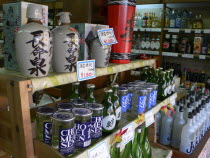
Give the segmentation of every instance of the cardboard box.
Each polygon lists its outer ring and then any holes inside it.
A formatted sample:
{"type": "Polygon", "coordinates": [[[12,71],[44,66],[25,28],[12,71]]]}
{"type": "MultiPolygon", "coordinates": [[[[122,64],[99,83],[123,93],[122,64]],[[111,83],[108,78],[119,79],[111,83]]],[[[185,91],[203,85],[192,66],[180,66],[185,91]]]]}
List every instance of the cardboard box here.
{"type": "MultiPolygon", "coordinates": [[[[5,38],[4,45],[4,64],[6,69],[8,69],[18,71],[18,64],[16,59],[15,46],[15,32],[23,25],[27,23],[26,13],[28,4],[32,4],[33,3],[23,2],[17,2],[13,3],[8,3],[3,5],[3,13],[4,11],[3,20],[3,29],[5,38]]],[[[44,5],[42,5],[43,11],[43,17],[42,21],[45,26],[48,26],[48,6],[44,5]]]]}
{"type": "Polygon", "coordinates": [[[194,37],[194,48],[193,53],[196,54],[200,54],[202,49],[202,37],[194,37]]]}
{"type": "MultiPolygon", "coordinates": [[[[74,28],[79,32],[80,36],[80,50],[79,59],[78,59],[79,61],[83,60],[87,60],[90,59],[90,53],[89,48],[87,44],[87,38],[91,33],[92,32],[96,29],[97,24],[81,23],[71,23],[70,26],[74,28]]],[[[106,29],[110,27],[107,25],[99,25],[104,29],[106,29]]]]}

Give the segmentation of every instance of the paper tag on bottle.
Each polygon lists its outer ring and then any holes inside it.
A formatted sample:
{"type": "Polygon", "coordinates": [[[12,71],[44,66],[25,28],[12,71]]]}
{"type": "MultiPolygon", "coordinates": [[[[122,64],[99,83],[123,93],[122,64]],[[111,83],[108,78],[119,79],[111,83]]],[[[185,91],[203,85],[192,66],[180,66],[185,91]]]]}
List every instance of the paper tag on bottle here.
{"type": "Polygon", "coordinates": [[[84,61],[78,61],[77,64],[77,73],[78,81],[82,81],[94,78],[96,77],[95,72],[95,60],[88,60],[84,61]]]}
{"type": "Polygon", "coordinates": [[[107,29],[97,30],[99,39],[100,41],[103,46],[110,45],[118,43],[115,36],[113,28],[111,28],[107,29]]]}
{"type": "Polygon", "coordinates": [[[206,59],[206,55],[199,55],[199,59],[203,59],[202,60],[206,59]]]}
{"type": "Polygon", "coordinates": [[[195,33],[201,33],[201,30],[199,29],[195,29],[195,33]]]}
{"type": "Polygon", "coordinates": [[[129,124],[121,129],[123,130],[122,131],[126,130],[127,129],[129,130],[125,131],[127,132],[122,135],[122,140],[125,146],[128,142],[130,142],[134,137],[134,131],[132,123],[129,124]]]}
{"type": "Polygon", "coordinates": [[[88,150],[88,158],[110,158],[110,155],[106,140],[102,142],[93,147],[92,149],[88,150]]]}
{"type": "Polygon", "coordinates": [[[151,109],[151,110],[145,113],[145,123],[146,127],[150,126],[153,122],[154,124],[155,119],[154,121],[154,116],[153,109],[151,109]]]}
{"type": "Polygon", "coordinates": [[[194,55],[192,54],[182,54],[182,57],[185,58],[194,58],[194,55]]]}
{"type": "Polygon", "coordinates": [[[206,34],[210,34],[210,29],[204,29],[204,33],[206,34]]]}
{"type": "Polygon", "coordinates": [[[185,29],[185,33],[191,33],[191,29],[185,29]]]}

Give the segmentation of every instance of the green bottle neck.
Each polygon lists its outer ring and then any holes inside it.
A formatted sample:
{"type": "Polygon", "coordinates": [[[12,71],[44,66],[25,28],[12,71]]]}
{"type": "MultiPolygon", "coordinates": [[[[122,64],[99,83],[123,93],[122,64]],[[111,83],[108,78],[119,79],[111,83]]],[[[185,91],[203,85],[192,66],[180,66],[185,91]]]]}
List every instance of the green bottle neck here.
{"type": "Polygon", "coordinates": [[[72,92],[76,94],[79,94],[79,86],[77,85],[73,85],[72,88],[72,92]]]}
{"type": "Polygon", "coordinates": [[[94,88],[87,88],[87,97],[94,98],[93,94],[94,88]]]}
{"type": "Polygon", "coordinates": [[[112,94],[112,92],[105,92],[105,101],[110,102],[111,102],[112,94]]]}

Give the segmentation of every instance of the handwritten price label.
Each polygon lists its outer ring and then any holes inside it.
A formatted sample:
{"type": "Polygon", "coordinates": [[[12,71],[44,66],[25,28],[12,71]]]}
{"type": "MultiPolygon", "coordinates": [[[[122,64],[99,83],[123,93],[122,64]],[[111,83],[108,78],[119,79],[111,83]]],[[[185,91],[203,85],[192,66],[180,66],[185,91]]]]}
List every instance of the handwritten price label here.
{"type": "Polygon", "coordinates": [[[110,158],[109,150],[107,144],[107,143],[108,142],[104,141],[94,147],[88,151],[88,158],[110,158]]]}
{"type": "Polygon", "coordinates": [[[114,28],[108,28],[110,29],[97,30],[99,39],[102,45],[104,46],[109,45],[116,44],[117,42],[113,29],[114,28]]]}
{"type": "Polygon", "coordinates": [[[77,73],[78,81],[82,81],[90,79],[95,78],[95,60],[87,60],[85,61],[78,61],[77,64],[77,73]]]}
{"type": "Polygon", "coordinates": [[[129,142],[134,138],[134,131],[132,123],[129,124],[122,129],[123,130],[129,129],[127,131],[127,132],[122,135],[122,140],[125,145],[129,142]]]}
{"type": "Polygon", "coordinates": [[[145,113],[145,123],[146,127],[150,126],[153,122],[154,124],[155,119],[154,121],[154,116],[153,109],[145,113]]]}

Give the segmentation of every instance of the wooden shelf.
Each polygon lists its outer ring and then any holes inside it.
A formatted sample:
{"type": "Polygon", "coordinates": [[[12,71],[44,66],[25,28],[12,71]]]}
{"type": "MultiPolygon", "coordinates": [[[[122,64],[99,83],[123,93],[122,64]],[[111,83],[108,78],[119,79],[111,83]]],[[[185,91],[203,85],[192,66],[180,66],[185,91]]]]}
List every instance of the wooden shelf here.
{"type": "Polygon", "coordinates": [[[210,0],[162,0],[162,3],[197,3],[206,2],[210,2],[210,0]]]}
{"type": "MultiPolygon", "coordinates": [[[[11,71],[4,69],[0,69],[0,75],[7,75],[11,76],[18,77],[23,80],[31,80],[31,81],[33,92],[44,89],[53,87],[67,84],[75,82],[77,82],[77,74],[76,72],[70,73],[50,73],[47,77],[35,78],[31,78],[25,77],[20,74],[20,72],[11,71]]],[[[127,64],[111,64],[107,67],[105,68],[96,68],[96,77],[98,77],[113,74],[121,72],[138,68],[148,66],[154,66],[156,60],[154,59],[150,59],[152,60],[134,60],[127,64]]]]}
{"type": "MultiPolygon", "coordinates": [[[[114,135],[122,128],[129,124],[132,124],[133,130],[141,124],[144,123],[145,122],[140,123],[140,124],[136,124],[136,120],[134,116],[130,113],[125,113],[127,114],[123,115],[124,119],[122,117],[122,119],[118,126],[118,129],[117,129],[111,134],[105,137],[102,137],[97,143],[90,146],[89,148],[82,152],[77,152],[73,155],[72,156],[76,158],[84,158],[88,157],[88,151],[96,146],[103,141],[107,141],[106,142],[110,149],[110,147],[114,138],[114,135]],[[125,118],[129,118],[130,119],[125,119],[125,118]]],[[[53,155],[54,155],[53,158],[65,158],[60,154],[56,151],[56,150],[49,146],[35,139],[34,141],[35,147],[35,154],[40,157],[44,155],[42,153],[46,154],[46,151],[51,152],[48,154],[53,155]],[[54,152],[55,154],[52,153],[54,152]]],[[[168,104],[177,98],[177,94],[176,93],[169,97],[163,101],[158,103],[153,109],[152,107],[153,113],[154,114],[155,114],[160,110],[162,106],[164,106],[168,104]]],[[[122,151],[124,147],[122,147],[121,149],[122,151]]],[[[169,156],[171,154],[170,152],[169,156]]]]}

